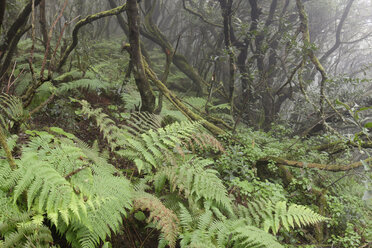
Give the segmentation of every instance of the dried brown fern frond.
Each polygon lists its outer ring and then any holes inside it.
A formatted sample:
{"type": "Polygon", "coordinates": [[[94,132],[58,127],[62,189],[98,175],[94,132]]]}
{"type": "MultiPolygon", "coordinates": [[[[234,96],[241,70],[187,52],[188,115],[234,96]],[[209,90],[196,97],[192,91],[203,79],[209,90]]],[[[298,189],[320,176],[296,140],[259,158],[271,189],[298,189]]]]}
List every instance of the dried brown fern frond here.
{"type": "Polygon", "coordinates": [[[174,248],[176,244],[177,239],[179,232],[179,220],[176,214],[171,210],[165,207],[163,203],[156,197],[152,195],[145,192],[139,192],[134,201],[134,209],[145,211],[149,211],[150,213],[149,218],[148,216],[147,222],[151,222],[155,224],[157,228],[161,231],[165,240],[168,241],[168,245],[172,248],[174,248]]]}

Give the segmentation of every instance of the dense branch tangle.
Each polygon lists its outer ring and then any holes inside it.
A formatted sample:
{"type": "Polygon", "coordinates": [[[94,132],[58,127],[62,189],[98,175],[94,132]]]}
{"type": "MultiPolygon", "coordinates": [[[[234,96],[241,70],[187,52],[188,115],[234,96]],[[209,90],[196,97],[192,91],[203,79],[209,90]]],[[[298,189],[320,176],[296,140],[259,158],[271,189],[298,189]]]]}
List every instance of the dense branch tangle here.
{"type": "Polygon", "coordinates": [[[90,23],[101,18],[109,16],[116,15],[123,12],[127,9],[127,3],[116,8],[98,13],[90,15],[79,21],[75,26],[72,34],[72,38],[73,40],[64,53],[59,63],[58,67],[59,71],[65,63],[70,53],[71,53],[78,43],[78,35],[79,29],[85,25],[90,23]]]}

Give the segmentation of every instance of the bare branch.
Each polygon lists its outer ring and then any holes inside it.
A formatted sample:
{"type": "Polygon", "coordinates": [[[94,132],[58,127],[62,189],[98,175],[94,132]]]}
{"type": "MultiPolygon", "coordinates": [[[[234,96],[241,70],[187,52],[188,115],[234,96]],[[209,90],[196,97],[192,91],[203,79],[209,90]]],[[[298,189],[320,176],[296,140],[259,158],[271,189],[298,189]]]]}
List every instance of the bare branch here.
{"type": "Polygon", "coordinates": [[[88,16],[81,20],[75,25],[72,36],[73,40],[71,44],[68,47],[62,57],[57,68],[58,68],[59,71],[65,63],[69,55],[76,46],[78,43],[78,33],[80,28],[87,24],[102,18],[105,17],[119,14],[125,11],[127,7],[126,6],[128,5],[124,4],[116,8],[104,11],[94,14],[88,16]]]}
{"type": "Polygon", "coordinates": [[[336,40],[334,45],[320,58],[320,62],[322,63],[338,48],[341,44],[341,32],[346,19],[350,11],[352,5],[355,0],[349,0],[349,1],[343,13],[339,23],[338,24],[336,32],[336,40]]]}
{"type": "Polygon", "coordinates": [[[219,28],[223,28],[223,25],[217,24],[212,22],[208,20],[201,14],[187,7],[186,4],[185,0],[182,0],[183,6],[183,7],[185,10],[193,15],[194,15],[198,17],[204,22],[208,24],[219,28]]]}

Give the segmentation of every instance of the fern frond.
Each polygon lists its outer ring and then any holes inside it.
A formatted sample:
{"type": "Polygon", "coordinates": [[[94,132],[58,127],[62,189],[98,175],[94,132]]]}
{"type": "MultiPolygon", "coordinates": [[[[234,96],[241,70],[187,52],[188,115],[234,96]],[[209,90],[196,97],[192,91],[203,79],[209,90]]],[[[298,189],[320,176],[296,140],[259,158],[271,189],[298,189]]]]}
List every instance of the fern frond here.
{"type": "Polygon", "coordinates": [[[316,224],[320,222],[328,220],[328,218],[322,216],[316,213],[310,209],[304,206],[292,204],[287,208],[287,203],[283,201],[278,202],[272,207],[273,211],[269,217],[265,219],[263,223],[263,227],[265,231],[269,231],[271,229],[274,234],[278,233],[280,227],[282,226],[288,231],[296,225],[300,227],[310,225],[316,224]]]}
{"type": "Polygon", "coordinates": [[[184,193],[186,198],[192,198],[196,201],[201,200],[215,202],[226,210],[230,212],[232,211],[231,199],[227,196],[227,191],[221,180],[217,175],[218,172],[212,169],[205,168],[211,164],[210,160],[197,158],[193,158],[180,165],[165,168],[159,173],[164,173],[169,181],[172,190],[175,191],[177,188],[180,193],[184,193]]]}
{"type": "Polygon", "coordinates": [[[72,99],[73,102],[77,102],[82,105],[81,113],[89,118],[94,117],[100,130],[103,134],[109,145],[112,151],[116,150],[116,148],[124,146],[126,138],[130,136],[126,131],[121,129],[115,125],[115,122],[108,117],[108,115],[102,112],[102,109],[92,109],[89,103],[84,100],[80,101],[72,99]]]}
{"type": "Polygon", "coordinates": [[[235,212],[237,216],[235,217],[240,219],[244,218],[250,226],[251,225],[261,227],[261,224],[267,219],[271,217],[273,210],[273,203],[269,200],[263,197],[258,199],[248,202],[247,206],[239,205],[235,206],[235,212]]]}
{"type": "Polygon", "coordinates": [[[136,136],[145,132],[149,130],[155,130],[161,128],[161,118],[159,115],[153,114],[146,112],[135,112],[130,114],[130,116],[126,121],[125,126],[122,128],[125,128],[130,131],[132,135],[136,136]]]}
{"type": "Polygon", "coordinates": [[[0,163],[0,168],[5,169],[6,173],[0,177],[0,181],[5,183],[2,187],[6,190],[12,189],[12,205],[23,200],[28,210],[35,213],[39,216],[46,216],[56,227],[61,233],[66,233],[66,238],[71,241],[73,246],[84,247],[94,247],[112,233],[118,231],[123,218],[132,205],[132,191],[130,182],[123,177],[113,176],[118,171],[98,154],[97,150],[89,147],[72,135],[57,129],[52,130],[67,137],[58,137],[46,132],[40,132],[36,131],[28,132],[31,136],[29,142],[21,148],[22,154],[21,159],[17,159],[18,168],[10,172],[4,163],[0,163]]]}
{"type": "Polygon", "coordinates": [[[102,81],[98,79],[89,79],[83,78],[85,79],[74,80],[76,81],[71,81],[67,83],[63,83],[58,87],[57,92],[57,93],[62,94],[72,90],[81,89],[92,91],[103,90],[107,90],[110,86],[109,82],[102,81]]]}
{"type": "Polygon", "coordinates": [[[232,238],[231,239],[232,243],[234,243],[234,247],[240,247],[259,248],[263,247],[270,248],[284,248],[281,244],[276,241],[275,237],[269,234],[262,230],[252,226],[240,226],[233,230],[231,234],[232,238]]]}
{"type": "Polygon", "coordinates": [[[180,224],[183,229],[188,230],[192,230],[193,217],[192,216],[185,206],[183,204],[179,204],[180,208],[179,218],[180,220],[180,224]]]}
{"type": "Polygon", "coordinates": [[[93,196],[97,198],[91,201],[92,202],[87,201],[87,212],[85,222],[84,224],[75,221],[69,229],[69,232],[76,233],[76,238],[81,247],[95,247],[108,236],[110,236],[112,231],[117,232],[120,228],[123,217],[127,215],[126,209],[131,207],[132,190],[131,190],[129,181],[123,179],[118,177],[104,177],[96,175],[93,178],[93,184],[90,190],[93,196]]]}
{"type": "Polygon", "coordinates": [[[184,152],[180,148],[181,145],[185,144],[187,140],[196,143],[201,147],[211,146],[219,150],[223,150],[222,146],[216,139],[209,135],[200,134],[202,128],[201,124],[197,122],[189,122],[173,123],[163,128],[160,128],[160,119],[156,116],[152,114],[140,113],[135,114],[127,120],[127,125],[119,127],[100,109],[92,109],[89,103],[85,101],[72,100],[80,103],[82,106],[82,114],[95,118],[97,124],[110,146],[112,151],[114,151],[119,155],[133,160],[140,172],[144,170],[148,172],[153,168],[156,168],[164,162],[175,164],[175,152],[178,151],[184,156],[184,152]]]}
{"type": "Polygon", "coordinates": [[[310,209],[304,206],[292,204],[287,207],[287,202],[281,201],[274,203],[268,199],[262,198],[248,203],[247,208],[240,205],[236,207],[237,218],[242,218],[246,219],[249,224],[259,227],[261,227],[267,232],[271,230],[273,234],[277,234],[281,226],[288,231],[296,225],[300,227],[310,225],[316,224],[320,222],[328,220],[328,218],[322,216],[316,213],[310,209]]]}
{"type": "Polygon", "coordinates": [[[13,122],[22,120],[25,114],[24,112],[23,105],[21,99],[15,96],[10,95],[3,93],[1,94],[0,95],[0,121],[3,128],[7,129],[9,125],[8,121],[12,121],[13,122]]]}
{"type": "Polygon", "coordinates": [[[47,227],[43,225],[43,219],[44,219],[42,215],[35,215],[31,212],[22,212],[12,203],[10,198],[4,192],[0,190],[0,238],[4,242],[0,243],[1,247],[49,247],[53,241],[52,237],[51,232],[47,227]]]}
{"type": "Polygon", "coordinates": [[[137,194],[134,203],[134,208],[150,212],[150,216],[148,218],[148,222],[152,222],[156,224],[157,228],[160,229],[165,240],[167,240],[170,247],[175,247],[176,241],[178,236],[179,228],[179,221],[177,217],[172,210],[167,209],[160,200],[156,197],[144,192],[142,192],[137,194]]]}

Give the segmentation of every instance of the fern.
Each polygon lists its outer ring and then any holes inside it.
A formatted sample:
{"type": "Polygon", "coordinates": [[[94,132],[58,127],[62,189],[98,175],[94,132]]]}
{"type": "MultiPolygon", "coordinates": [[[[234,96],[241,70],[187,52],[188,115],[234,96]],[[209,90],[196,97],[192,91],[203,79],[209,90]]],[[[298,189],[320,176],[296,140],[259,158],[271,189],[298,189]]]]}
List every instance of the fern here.
{"type": "Polygon", "coordinates": [[[203,132],[200,124],[196,122],[175,122],[160,129],[160,120],[155,115],[143,113],[136,113],[126,120],[124,125],[119,126],[100,109],[92,109],[86,101],[78,101],[82,106],[81,113],[96,120],[97,124],[111,148],[117,155],[133,160],[139,171],[143,170],[147,172],[144,178],[136,186],[142,191],[134,201],[134,208],[151,212],[147,222],[153,222],[161,232],[160,244],[162,248],[167,244],[174,248],[180,226],[181,231],[179,235],[181,247],[282,247],[270,232],[276,234],[281,226],[288,230],[298,224],[299,226],[318,223],[327,219],[304,207],[296,205],[291,205],[287,208],[286,202],[280,202],[274,203],[265,199],[260,199],[249,203],[247,207],[240,206],[234,207],[225,187],[216,170],[211,168],[213,161],[198,157],[192,153],[212,147],[217,150],[223,151],[221,144],[213,137],[203,132]],[[162,202],[157,197],[143,192],[151,190],[151,183],[157,194],[161,195],[162,202]]]}
{"type": "Polygon", "coordinates": [[[100,109],[92,109],[88,102],[73,100],[80,103],[82,107],[81,113],[89,117],[94,117],[100,130],[103,134],[112,150],[119,155],[133,160],[139,171],[145,170],[148,173],[152,168],[156,168],[164,162],[176,163],[175,153],[184,154],[183,148],[187,149],[194,144],[200,148],[212,147],[216,149],[223,150],[221,145],[214,137],[202,133],[202,127],[200,123],[187,121],[179,123],[178,122],[168,125],[163,128],[159,128],[160,124],[160,120],[154,115],[142,113],[138,114],[134,114],[131,118],[127,120],[127,125],[118,127],[113,120],[100,109]]]}
{"type": "Polygon", "coordinates": [[[191,159],[180,165],[165,168],[160,171],[158,176],[164,174],[168,179],[172,191],[178,190],[179,192],[184,194],[185,198],[191,198],[198,202],[200,200],[214,202],[230,212],[232,211],[231,200],[227,195],[227,191],[220,178],[219,180],[216,170],[205,168],[212,163],[211,161],[198,158],[191,158],[191,159]]]}
{"type": "MultiPolygon", "coordinates": [[[[25,212],[36,213],[31,216],[46,216],[56,227],[62,233],[66,233],[66,238],[71,242],[73,247],[95,247],[114,231],[119,230],[122,219],[126,214],[126,210],[131,207],[132,192],[131,185],[126,179],[112,175],[117,170],[94,154],[94,150],[87,147],[81,142],[76,146],[76,138],[70,134],[65,133],[69,138],[61,138],[46,132],[31,131],[27,133],[31,135],[30,141],[21,148],[22,154],[21,158],[16,161],[18,166],[16,170],[12,171],[7,163],[0,163],[0,180],[3,192],[9,192],[12,188],[12,204],[24,201],[26,206],[25,212]]],[[[58,133],[63,133],[60,129],[52,129],[58,133]]]]}
{"type": "Polygon", "coordinates": [[[168,116],[173,119],[180,121],[186,121],[188,120],[183,113],[176,109],[174,109],[174,106],[167,100],[165,100],[163,104],[164,104],[164,107],[162,108],[161,115],[164,116],[168,116]]]}
{"type": "Polygon", "coordinates": [[[310,209],[304,206],[297,205],[292,203],[287,210],[287,203],[283,201],[279,201],[281,202],[276,203],[273,213],[269,218],[265,220],[263,224],[264,230],[268,231],[270,228],[274,234],[278,233],[280,226],[282,226],[288,231],[296,225],[300,227],[305,226],[316,224],[320,222],[328,220],[328,219],[314,212],[310,209]]]}
{"type": "Polygon", "coordinates": [[[0,237],[0,247],[50,247],[53,240],[49,228],[43,225],[43,219],[44,219],[42,215],[32,215],[32,213],[22,212],[13,204],[3,191],[0,190],[0,235],[3,239],[2,241],[0,237]]]}
{"type": "Polygon", "coordinates": [[[134,82],[130,82],[126,84],[123,89],[120,86],[121,91],[124,91],[119,95],[121,96],[121,100],[125,103],[125,107],[128,112],[137,109],[141,106],[141,103],[140,99],[141,99],[140,95],[134,82]]]}
{"type": "Polygon", "coordinates": [[[155,224],[157,228],[161,230],[163,239],[167,241],[168,245],[172,248],[175,247],[176,241],[178,236],[179,228],[179,221],[177,217],[173,212],[173,211],[165,207],[161,201],[156,197],[147,193],[143,192],[141,193],[137,193],[136,197],[134,201],[134,209],[146,210],[150,212],[150,216],[148,218],[148,222],[151,222],[155,224]]]}
{"type": "Polygon", "coordinates": [[[135,112],[130,114],[130,116],[126,121],[125,127],[131,134],[135,136],[139,134],[144,133],[152,129],[154,130],[162,127],[161,124],[162,120],[160,116],[153,114],[152,114],[145,112],[135,112]]]}
{"type": "Polygon", "coordinates": [[[106,90],[108,89],[110,85],[108,82],[102,81],[98,79],[92,79],[82,78],[84,79],[80,79],[66,83],[62,83],[59,88],[58,87],[57,93],[62,94],[72,90],[79,89],[83,89],[93,91],[102,90],[106,90]]]}
{"type": "Polygon", "coordinates": [[[6,129],[10,128],[13,123],[16,122],[20,121],[24,118],[25,114],[25,113],[21,99],[15,96],[8,95],[8,94],[4,93],[0,94],[0,123],[2,127],[6,129]]]}
{"type": "Polygon", "coordinates": [[[262,247],[273,248],[279,248],[284,247],[277,242],[274,236],[268,234],[262,230],[252,226],[240,226],[233,230],[231,234],[232,238],[231,237],[231,242],[234,243],[234,247],[243,247],[258,248],[262,247]]]}
{"type": "Polygon", "coordinates": [[[110,119],[108,115],[102,112],[102,109],[92,109],[89,103],[84,100],[80,101],[72,99],[73,102],[77,102],[82,105],[82,109],[80,113],[88,118],[95,117],[97,125],[103,134],[107,141],[112,151],[116,150],[117,148],[124,147],[125,141],[129,136],[128,132],[117,127],[112,119],[110,119]]]}
{"type": "Polygon", "coordinates": [[[269,200],[263,198],[255,201],[249,202],[247,208],[240,206],[237,212],[240,218],[246,218],[250,224],[258,227],[262,227],[267,232],[271,230],[273,234],[277,234],[281,226],[288,231],[296,225],[300,227],[303,226],[313,225],[323,221],[325,221],[329,219],[316,213],[310,209],[304,206],[292,204],[287,207],[287,203],[285,201],[281,201],[274,203],[269,200]]]}
{"type": "Polygon", "coordinates": [[[181,236],[181,247],[214,247],[218,248],[231,247],[257,247],[278,248],[283,247],[276,241],[275,237],[256,227],[248,225],[244,219],[227,219],[227,217],[216,217],[214,212],[210,210],[201,211],[194,208],[191,213],[187,208],[180,204],[180,222],[183,229],[181,236]]]}

